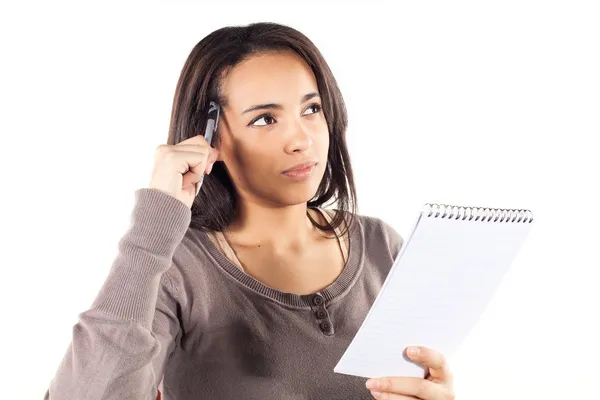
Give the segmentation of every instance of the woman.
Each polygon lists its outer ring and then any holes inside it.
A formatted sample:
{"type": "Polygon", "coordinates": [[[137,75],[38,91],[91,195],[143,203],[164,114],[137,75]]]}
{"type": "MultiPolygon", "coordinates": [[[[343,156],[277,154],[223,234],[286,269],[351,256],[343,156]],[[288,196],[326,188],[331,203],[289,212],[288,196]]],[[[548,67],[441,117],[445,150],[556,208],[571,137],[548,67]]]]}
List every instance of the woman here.
{"type": "Polygon", "coordinates": [[[426,379],[387,377],[377,381],[332,372],[333,368],[353,338],[375,298],[402,244],[400,236],[387,224],[376,218],[356,215],[353,177],[345,140],[347,121],[343,100],[335,80],[321,54],[307,37],[286,26],[259,22],[245,27],[226,27],[213,32],[195,46],[184,66],[175,93],[168,144],[159,146],[149,187],[137,190],[131,226],[119,243],[119,253],[103,286],[90,309],[81,313],[73,331],[73,340],[46,395],[46,399],[153,399],[161,396],[160,386],[165,399],[415,399],[439,400],[452,398],[452,377],[442,354],[423,347],[411,359],[429,368],[426,379]],[[211,100],[220,106],[219,124],[212,146],[202,137],[211,100]],[[335,203],[336,211],[324,209],[330,203],[335,203]],[[195,190],[205,172],[198,196],[195,190]]]}

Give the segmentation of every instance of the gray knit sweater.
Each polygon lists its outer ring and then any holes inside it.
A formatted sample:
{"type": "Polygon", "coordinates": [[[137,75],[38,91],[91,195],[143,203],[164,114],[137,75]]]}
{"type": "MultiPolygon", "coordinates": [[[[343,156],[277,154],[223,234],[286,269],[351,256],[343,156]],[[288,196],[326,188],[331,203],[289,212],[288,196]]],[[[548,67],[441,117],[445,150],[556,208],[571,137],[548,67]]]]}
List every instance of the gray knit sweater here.
{"type": "Polygon", "coordinates": [[[244,273],[216,247],[206,234],[190,228],[191,210],[178,200],[155,189],[140,189],[135,192],[135,203],[129,228],[119,242],[118,253],[107,278],[91,307],[79,315],[78,323],[73,327],[72,340],[44,398],[52,400],[156,400],[161,383],[162,400],[233,399],[322,399],[333,400],[372,399],[363,378],[334,373],[333,369],[360,326],[380,289],[403,241],[391,226],[376,218],[358,215],[349,235],[349,251],[347,263],[335,282],[322,291],[308,295],[300,295],[274,290],[244,273]]]}

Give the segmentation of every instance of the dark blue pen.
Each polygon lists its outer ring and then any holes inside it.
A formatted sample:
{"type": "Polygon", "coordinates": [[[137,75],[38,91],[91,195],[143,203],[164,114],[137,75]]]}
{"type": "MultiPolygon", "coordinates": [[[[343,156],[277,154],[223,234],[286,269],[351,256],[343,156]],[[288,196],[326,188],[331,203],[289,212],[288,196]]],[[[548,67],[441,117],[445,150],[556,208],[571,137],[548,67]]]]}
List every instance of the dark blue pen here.
{"type": "MultiPolygon", "coordinates": [[[[208,114],[208,118],[204,136],[205,139],[210,147],[214,135],[217,131],[220,113],[220,108],[218,104],[212,101],[211,100],[208,114]]],[[[203,172],[200,180],[196,185],[196,196],[198,195],[201,186],[203,182],[204,176],[203,172]]]]}

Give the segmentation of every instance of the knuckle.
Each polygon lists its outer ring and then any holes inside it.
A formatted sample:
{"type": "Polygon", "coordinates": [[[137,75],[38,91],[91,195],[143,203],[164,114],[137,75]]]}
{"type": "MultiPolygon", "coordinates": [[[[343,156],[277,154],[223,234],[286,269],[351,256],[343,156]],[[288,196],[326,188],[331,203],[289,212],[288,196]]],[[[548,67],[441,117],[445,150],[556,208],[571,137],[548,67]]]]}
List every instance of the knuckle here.
{"type": "Polygon", "coordinates": [[[425,380],[420,380],[416,385],[416,396],[420,398],[427,398],[429,390],[429,381],[425,380]]]}
{"type": "Polygon", "coordinates": [[[456,400],[456,396],[454,392],[452,390],[448,389],[444,397],[445,400],[456,400]]]}
{"type": "Polygon", "coordinates": [[[169,162],[173,160],[174,160],[176,155],[174,151],[166,150],[162,155],[163,160],[169,162]]]}
{"type": "Polygon", "coordinates": [[[439,360],[438,364],[438,368],[439,370],[447,372],[449,369],[449,367],[447,362],[445,358],[443,357],[442,356],[439,360]]]}
{"type": "Polygon", "coordinates": [[[209,155],[210,151],[207,147],[205,147],[201,146],[203,147],[199,147],[198,151],[202,156],[206,156],[209,155]]]}
{"type": "Polygon", "coordinates": [[[439,361],[440,359],[440,364],[445,365],[447,363],[447,359],[446,358],[443,354],[439,353],[438,352],[439,361]]]}
{"type": "Polygon", "coordinates": [[[443,376],[445,381],[447,381],[452,382],[453,378],[453,374],[451,368],[449,364],[445,359],[441,364],[440,366],[440,370],[442,375],[443,376]]]}
{"type": "Polygon", "coordinates": [[[197,135],[195,136],[190,138],[186,140],[184,144],[195,146],[204,146],[206,143],[206,141],[202,135],[197,135]]]}
{"type": "Polygon", "coordinates": [[[390,379],[388,378],[383,378],[379,380],[379,388],[383,391],[387,391],[391,389],[392,384],[390,379]]]}
{"type": "Polygon", "coordinates": [[[161,144],[156,148],[156,152],[155,153],[157,157],[161,157],[163,156],[169,151],[170,147],[170,146],[165,144],[161,144]]]}

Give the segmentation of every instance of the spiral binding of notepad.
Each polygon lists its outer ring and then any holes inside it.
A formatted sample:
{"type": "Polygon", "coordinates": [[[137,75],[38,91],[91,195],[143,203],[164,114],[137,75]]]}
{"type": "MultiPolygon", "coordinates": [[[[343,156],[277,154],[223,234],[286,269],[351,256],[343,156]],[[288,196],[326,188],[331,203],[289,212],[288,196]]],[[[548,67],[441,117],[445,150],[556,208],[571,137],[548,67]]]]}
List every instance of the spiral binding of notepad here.
{"type": "Polygon", "coordinates": [[[508,209],[480,207],[471,207],[433,203],[426,203],[424,207],[424,211],[429,218],[435,218],[489,222],[532,223],[534,219],[533,214],[530,210],[522,209],[508,209]]]}

